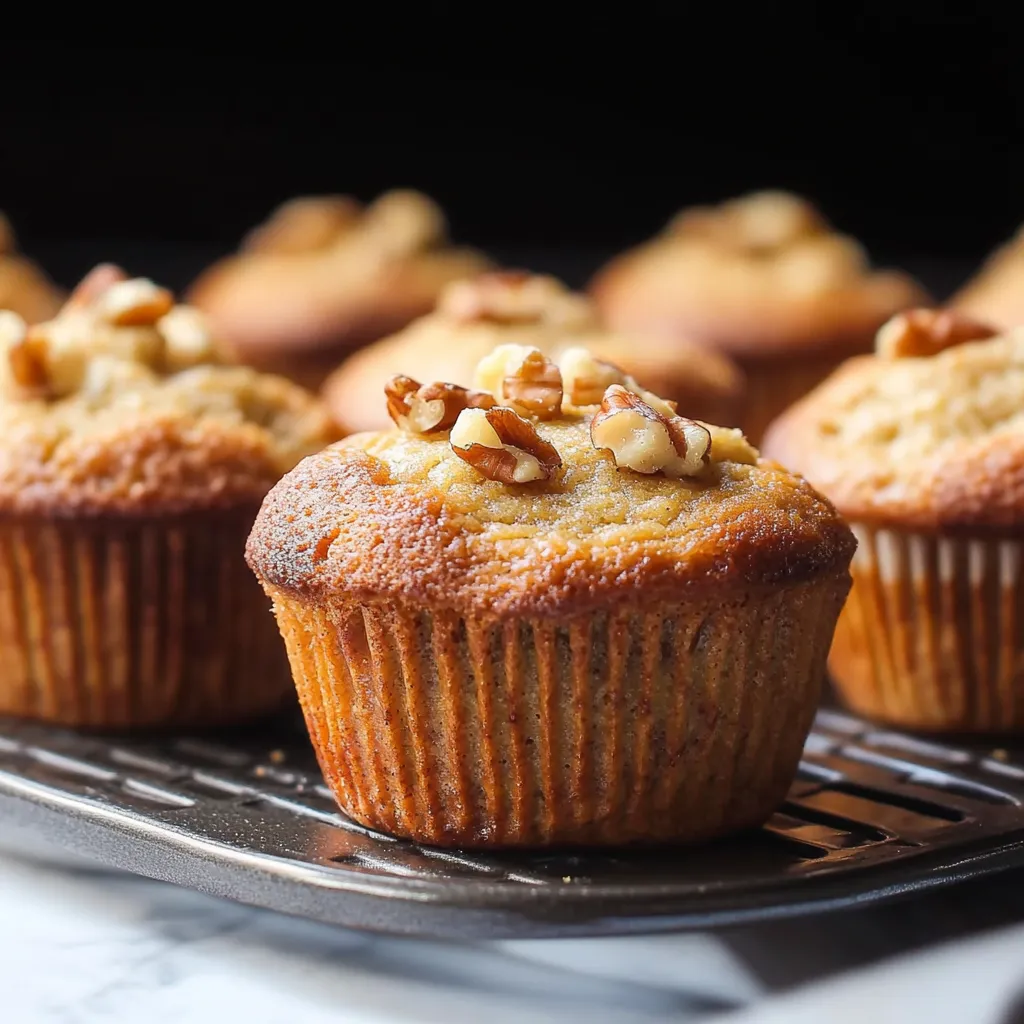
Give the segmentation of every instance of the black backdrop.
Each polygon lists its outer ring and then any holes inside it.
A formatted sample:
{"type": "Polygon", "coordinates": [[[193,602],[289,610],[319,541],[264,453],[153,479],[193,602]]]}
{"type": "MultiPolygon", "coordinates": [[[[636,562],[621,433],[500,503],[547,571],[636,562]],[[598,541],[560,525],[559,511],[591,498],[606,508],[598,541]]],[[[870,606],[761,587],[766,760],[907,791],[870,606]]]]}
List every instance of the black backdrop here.
{"type": "Polygon", "coordinates": [[[279,200],[299,192],[349,191],[366,198],[396,184],[423,188],[444,203],[458,238],[517,255],[546,250],[586,252],[589,261],[650,234],[678,207],[764,186],[787,186],[815,198],[838,224],[864,239],[878,258],[912,263],[931,258],[970,264],[1024,220],[1024,91],[1012,5],[974,4],[969,14],[945,15],[938,1],[927,5],[867,3],[812,14],[795,6],[753,14],[731,6],[698,27],[689,16],[648,14],[631,25],[621,4],[612,16],[592,15],[562,42],[523,14],[525,34],[499,49],[498,33],[479,30],[463,48],[423,46],[415,61],[361,51],[356,33],[337,52],[214,50],[180,48],[48,49],[45,61],[17,46],[0,67],[0,205],[10,213],[27,248],[47,256],[66,277],[105,253],[144,260],[149,246],[172,243],[197,263],[229,247],[279,200]]]}

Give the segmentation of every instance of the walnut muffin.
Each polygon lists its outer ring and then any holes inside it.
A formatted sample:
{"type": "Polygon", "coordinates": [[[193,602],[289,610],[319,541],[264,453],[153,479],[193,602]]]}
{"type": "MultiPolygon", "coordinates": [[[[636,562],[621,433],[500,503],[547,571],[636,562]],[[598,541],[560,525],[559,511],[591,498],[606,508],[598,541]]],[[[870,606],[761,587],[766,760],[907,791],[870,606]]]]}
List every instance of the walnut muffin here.
{"type": "Polygon", "coordinates": [[[899,725],[927,730],[968,731],[1018,730],[1024,726],[1024,578],[1021,541],[1024,534],[1024,331],[997,336],[995,330],[954,312],[919,310],[897,316],[878,333],[878,354],[854,359],[779,419],[768,433],[765,450],[826,493],[851,523],[860,543],[853,564],[853,589],[838,626],[830,660],[831,672],[844,699],[859,712],[899,725]]]}
{"type": "Polygon", "coordinates": [[[93,727],[212,724],[245,719],[274,710],[291,690],[287,665],[262,595],[242,560],[246,536],[265,492],[297,461],[337,437],[316,398],[287,381],[245,368],[214,366],[208,332],[196,310],[174,304],[170,293],[143,279],[129,280],[115,267],[101,266],[85,279],[55,319],[30,327],[13,312],[0,313],[0,642],[6,665],[0,679],[0,713],[93,727]]]}
{"type": "Polygon", "coordinates": [[[869,351],[877,328],[897,311],[929,302],[923,290],[903,272],[872,270],[862,247],[852,239],[836,233],[810,203],[784,192],[760,192],[708,208],[691,208],[677,215],[659,237],[613,260],[595,277],[590,289],[608,323],[617,329],[648,332],[702,343],[734,357],[748,378],[748,392],[740,425],[756,444],[772,419],[852,354],[869,351]]]}
{"type": "Polygon", "coordinates": [[[263,370],[278,372],[313,388],[352,350],[391,333],[432,309],[443,286],[454,280],[478,273],[490,264],[479,252],[451,247],[443,214],[431,200],[417,192],[397,191],[384,194],[366,208],[349,196],[308,197],[291,200],[244,240],[241,251],[208,269],[191,287],[188,300],[207,315],[218,338],[225,340],[238,360],[263,370]]]}
{"type": "Polygon", "coordinates": [[[592,303],[583,295],[573,293],[553,277],[514,271],[488,273],[449,285],[439,299],[437,309],[393,337],[377,342],[349,358],[327,381],[322,392],[337,423],[344,433],[384,429],[391,425],[379,391],[390,377],[400,372],[414,377],[460,381],[471,381],[477,363],[500,344],[518,344],[537,348],[557,362],[572,358],[573,349],[585,348],[598,358],[623,367],[642,384],[680,404],[696,418],[729,425],[738,418],[744,390],[743,376],[728,358],[681,342],[670,346],[658,340],[613,332],[602,324],[592,303]]]}
{"type": "Polygon", "coordinates": [[[536,348],[502,346],[478,370],[483,391],[397,377],[386,387],[387,404],[398,429],[357,435],[302,462],[267,496],[249,540],[246,556],[274,604],[311,736],[326,778],[345,812],[368,826],[431,844],[493,847],[697,841],[758,825],[770,815],[791,784],[816,705],[836,618],[848,590],[853,538],[830,504],[800,479],[761,459],[739,432],[687,419],[611,365],[580,353],[566,375],[536,348]]]}
{"type": "Polygon", "coordinates": [[[18,253],[15,233],[6,217],[0,212],[0,309],[13,311],[30,323],[46,320],[55,314],[63,301],[63,295],[37,264],[18,253]]]}
{"type": "Polygon", "coordinates": [[[1020,228],[1015,236],[991,254],[977,273],[950,301],[950,305],[964,314],[1007,329],[1024,324],[1024,227],[1020,228]]]}

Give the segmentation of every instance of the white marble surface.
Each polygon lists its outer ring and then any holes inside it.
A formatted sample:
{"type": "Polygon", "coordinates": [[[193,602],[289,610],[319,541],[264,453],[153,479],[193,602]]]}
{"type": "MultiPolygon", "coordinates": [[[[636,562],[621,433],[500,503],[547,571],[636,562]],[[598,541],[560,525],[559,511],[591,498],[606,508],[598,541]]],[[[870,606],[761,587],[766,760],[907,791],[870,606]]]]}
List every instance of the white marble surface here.
{"type": "Polygon", "coordinates": [[[22,855],[0,855],[0,1023],[9,1024],[319,1024],[330,1022],[478,1022],[623,1022],[729,1020],[752,1022],[852,1021],[1004,1024],[1006,1007],[1024,984],[1024,926],[834,978],[835,971],[883,959],[934,940],[955,938],[1024,916],[1024,872],[882,909],[708,935],[464,945],[373,936],[336,929],[220,901],[175,887],[79,865],[55,864],[10,842],[22,855]],[[828,979],[802,988],[799,983],[824,976],[828,979]]]}

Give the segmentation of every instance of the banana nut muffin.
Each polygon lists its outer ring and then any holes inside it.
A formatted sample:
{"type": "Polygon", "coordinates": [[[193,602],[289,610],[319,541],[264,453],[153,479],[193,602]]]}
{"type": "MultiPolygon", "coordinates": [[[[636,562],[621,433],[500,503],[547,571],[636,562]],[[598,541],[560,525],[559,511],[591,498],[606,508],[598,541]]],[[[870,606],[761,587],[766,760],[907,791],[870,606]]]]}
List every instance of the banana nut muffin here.
{"type": "Polygon", "coordinates": [[[852,524],[860,543],[853,565],[854,587],[839,624],[830,660],[831,673],[847,702],[862,713],[907,727],[953,731],[1017,730],[1024,726],[1024,602],[1021,543],[1024,526],[1024,331],[1004,334],[952,311],[917,310],[897,316],[879,332],[877,354],[852,360],[786,414],[770,429],[765,450],[825,492],[852,524]]]}
{"type": "Polygon", "coordinates": [[[391,376],[400,373],[432,380],[471,381],[477,363],[498,345],[515,344],[535,347],[559,363],[574,349],[586,348],[597,358],[619,365],[645,386],[681,404],[693,417],[730,425],[738,418],[744,392],[742,375],[728,358],[682,342],[671,346],[655,339],[613,332],[603,325],[592,303],[552,277],[504,270],[453,283],[441,294],[436,311],[418,320],[397,335],[378,342],[350,357],[326,382],[323,395],[338,425],[346,432],[384,429],[391,425],[379,391],[391,376]]]}
{"type": "Polygon", "coordinates": [[[894,312],[929,301],[922,289],[903,272],[871,269],[864,249],[853,239],[836,233],[812,205],[786,192],[755,193],[714,207],[690,208],[677,215],[659,237],[614,259],[595,277],[590,289],[609,325],[622,330],[640,331],[703,343],[734,358],[748,377],[749,388],[740,425],[755,444],[776,415],[820,381],[848,356],[870,350],[875,332],[894,312]]]}
{"type": "Polygon", "coordinates": [[[246,557],[272,599],[320,766],[344,811],[366,825],[431,844],[493,847],[696,841],[755,826],[770,816],[792,781],[815,709],[835,621],[848,590],[853,538],[832,507],[804,482],[759,457],[739,432],[688,420],[615,367],[578,352],[567,375],[536,348],[508,345],[490,353],[476,376],[489,391],[395,377],[385,391],[396,429],[354,436],[305,460],[268,494],[250,537],[246,557]]]}
{"type": "Polygon", "coordinates": [[[188,300],[207,314],[217,337],[227,342],[238,360],[260,369],[279,372],[313,388],[352,350],[395,331],[432,309],[442,288],[451,281],[478,273],[490,264],[480,253],[450,245],[443,213],[430,199],[416,192],[394,190],[365,207],[350,196],[303,197],[284,204],[244,241],[240,253],[211,266],[192,286],[188,300]]]}
{"type": "Polygon", "coordinates": [[[260,502],[273,483],[297,461],[337,437],[316,398],[289,382],[244,368],[208,365],[213,354],[207,330],[196,310],[174,305],[171,294],[144,279],[129,280],[116,267],[100,266],[85,279],[55,319],[31,327],[13,312],[0,312],[0,641],[6,664],[0,679],[0,712],[78,725],[113,727],[235,721],[272,711],[289,692],[288,671],[262,596],[243,563],[244,541],[260,502]]]}
{"type": "Polygon", "coordinates": [[[63,297],[60,291],[37,264],[18,253],[15,234],[7,218],[0,212],[0,310],[11,310],[29,322],[38,322],[52,317],[60,307],[63,297]]]}

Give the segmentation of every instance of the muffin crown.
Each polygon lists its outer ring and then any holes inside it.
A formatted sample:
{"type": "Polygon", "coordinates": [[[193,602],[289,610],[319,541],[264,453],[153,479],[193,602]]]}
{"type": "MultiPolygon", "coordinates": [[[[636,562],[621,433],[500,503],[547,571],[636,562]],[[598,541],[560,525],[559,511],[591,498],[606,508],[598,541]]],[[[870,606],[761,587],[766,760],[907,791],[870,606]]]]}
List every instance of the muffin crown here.
{"type": "MultiPolygon", "coordinates": [[[[424,379],[460,380],[471,384],[472,368],[499,347],[509,345],[537,349],[560,365],[573,349],[586,349],[599,360],[627,364],[636,378],[665,377],[667,364],[686,368],[671,375],[686,380],[686,390],[725,405],[736,401],[743,391],[743,376],[727,357],[682,341],[669,348],[654,341],[615,332],[603,325],[592,302],[552,277],[515,271],[487,273],[450,284],[441,295],[435,312],[419,319],[398,334],[352,356],[328,380],[324,392],[339,421],[355,431],[387,424],[379,393],[380,384],[395,370],[424,379]]],[[[604,390],[602,386],[589,402],[599,402],[604,390]]]]}
{"type": "Polygon", "coordinates": [[[484,361],[476,383],[489,382],[491,394],[398,377],[389,388],[389,407],[401,429],[354,436],[304,461],[268,494],[249,541],[247,558],[265,585],[302,593],[351,595],[354,600],[389,599],[483,615],[568,614],[629,602],[641,587],[647,596],[680,594],[682,588],[727,584],[768,584],[846,572],[855,542],[833,508],[804,482],[759,457],[738,432],[690,420],[617,369],[576,352],[570,364],[574,374],[613,374],[599,405],[576,405],[559,367],[537,350],[508,345],[484,361]],[[531,406],[538,392],[518,385],[542,379],[544,396],[559,395],[531,406]]]}
{"type": "Polygon", "coordinates": [[[865,250],[853,239],[835,232],[821,214],[806,201],[784,192],[760,192],[710,207],[686,209],[675,217],[660,236],[612,261],[595,279],[591,288],[603,312],[618,326],[666,331],[708,341],[744,359],[846,344],[855,349],[888,315],[926,300],[925,294],[908,276],[897,272],[872,270],[865,250]]]}
{"type": "Polygon", "coordinates": [[[996,337],[993,328],[948,311],[920,310],[896,317],[879,332],[877,354],[849,361],[822,385],[782,416],[770,430],[764,445],[771,456],[803,474],[830,497],[845,516],[869,523],[905,526],[925,530],[987,529],[1018,532],[1024,524],[1024,329],[996,337]]]}
{"type": "Polygon", "coordinates": [[[0,312],[0,511],[8,513],[106,511],[165,511],[259,500],[273,482],[301,458],[336,437],[316,399],[293,384],[243,368],[216,365],[216,351],[200,313],[174,303],[171,293],[144,279],[129,279],[119,268],[102,264],[84,278],[55,319],[31,326],[12,312],[0,312]]]}

